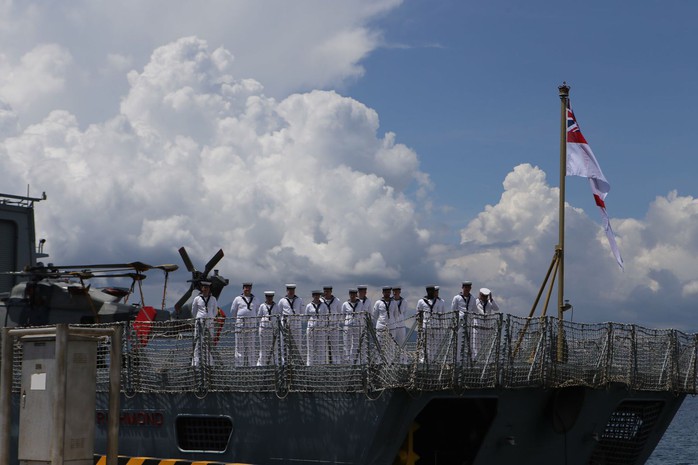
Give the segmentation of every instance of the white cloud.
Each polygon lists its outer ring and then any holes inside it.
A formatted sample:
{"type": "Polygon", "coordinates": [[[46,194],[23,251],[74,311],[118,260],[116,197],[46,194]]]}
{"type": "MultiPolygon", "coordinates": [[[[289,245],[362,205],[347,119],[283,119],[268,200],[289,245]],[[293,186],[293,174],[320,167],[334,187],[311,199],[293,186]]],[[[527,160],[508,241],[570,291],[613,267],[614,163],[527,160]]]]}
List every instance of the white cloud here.
{"type": "Polygon", "coordinates": [[[46,44],[37,46],[22,56],[18,62],[13,62],[7,55],[0,55],[0,98],[11,104],[15,108],[20,110],[30,107],[38,101],[63,90],[66,82],[66,71],[72,61],[72,56],[68,50],[55,44],[46,44]]]}
{"type": "Polygon", "coordinates": [[[117,53],[107,53],[105,64],[100,71],[100,74],[107,77],[116,73],[124,74],[132,68],[133,64],[133,57],[117,53]]]}
{"type": "MultiPolygon", "coordinates": [[[[375,19],[399,6],[402,0],[361,0],[349,2],[304,1],[291,3],[281,0],[262,2],[232,2],[225,0],[210,0],[204,5],[175,0],[142,2],[133,0],[114,2],[78,0],[67,2],[28,1],[0,3],[0,40],[5,58],[0,60],[1,75],[20,73],[32,63],[19,63],[21,57],[31,57],[36,43],[61,50],[74,58],[66,72],[68,76],[63,94],[40,107],[23,112],[23,120],[30,122],[40,121],[52,109],[59,108],[72,111],[83,125],[108,119],[109,110],[130,87],[124,76],[129,69],[142,69],[148,62],[152,67],[157,62],[147,55],[154,49],[183,37],[196,35],[215,47],[236,51],[235,74],[238,78],[253,76],[264,84],[268,95],[283,98],[291,92],[340,87],[362,75],[364,71],[360,61],[382,44],[381,31],[375,28],[375,19]]],[[[13,80],[12,85],[21,87],[15,97],[9,98],[0,93],[0,97],[18,109],[26,103],[24,98],[32,98],[22,88],[31,81],[13,80]]],[[[55,69],[43,69],[51,72],[42,85],[47,85],[58,76],[55,69]]],[[[217,61],[216,52],[208,58],[213,62],[217,61]]],[[[0,88],[4,87],[0,76],[0,88]]]]}
{"type": "Polygon", "coordinates": [[[120,115],[81,130],[74,115],[60,110],[3,142],[0,161],[18,187],[29,181],[49,193],[49,202],[37,210],[42,234],[48,237],[52,254],[63,261],[113,260],[113,256],[169,256],[183,244],[202,262],[221,246],[229,257],[220,267],[234,280],[250,279],[282,282],[291,278],[313,283],[326,280],[395,279],[417,262],[427,267],[424,234],[415,217],[416,205],[403,192],[411,185],[428,186],[428,176],[420,171],[416,155],[389,135],[380,137],[376,112],[338,93],[319,91],[292,95],[279,102],[264,96],[262,86],[254,80],[231,77],[232,56],[222,48],[210,52],[205,42],[190,36],[157,49],[143,71],[129,73],[130,91],[123,99],[120,115]]]}
{"type": "MultiPolygon", "coordinates": [[[[645,220],[611,219],[625,260],[625,273],[620,270],[612,257],[605,235],[596,218],[591,219],[583,211],[568,206],[566,210],[565,266],[565,294],[575,306],[574,319],[581,321],[628,321],[687,329],[686,316],[695,311],[698,277],[694,264],[698,255],[698,201],[690,197],[681,197],[672,191],[667,197],[659,197],[651,204],[645,220]]],[[[543,172],[538,168],[525,164],[516,167],[505,179],[503,193],[497,205],[487,207],[461,231],[462,250],[445,249],[431,254],[443,263],[440,277],[442,282],[457,283],[464,279],[473,279],[476,287],[485,286],[496,289],[507,312],[526,316],[552,259],[557,238],[557,212],[558,190],[548,186],[543,172]]],[[[556,290],[548,313],[556,314],[556,290]]]]}

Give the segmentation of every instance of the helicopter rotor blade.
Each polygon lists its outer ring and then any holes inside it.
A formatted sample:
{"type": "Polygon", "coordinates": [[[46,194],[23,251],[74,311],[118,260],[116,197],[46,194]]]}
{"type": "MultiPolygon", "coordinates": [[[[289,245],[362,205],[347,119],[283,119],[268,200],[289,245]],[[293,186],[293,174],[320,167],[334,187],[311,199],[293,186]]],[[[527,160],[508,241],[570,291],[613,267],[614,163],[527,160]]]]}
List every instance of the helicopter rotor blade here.
{"type": "Polygon", "coordinates": [[[191,295],[193,291],[194,286],[192,285],[185,293],[175,304],[175,308],[176,312],[179,312],[181,308],[187,301],[191,295]]]}
{"type": "Polygon", "coordinates": [[[55,266],[53,265],[45,267],[46,269],[57,270],[66,270],[77,269],[81,270],[96,269],[112,269],[116,270],[129,269],[134,269],[134,264],[146,265],[139,262],[132,263],[103,264],[79,265],[67,265],[55,266]]]}
{"type": "Polygon", "coordinates": [[[218,262],[223,258],[224,254],[223,250],[219,248],[219,250],[209,261],[206,265],[203,274],[204,276],[208,276],[209,273],[218,262]]]}
{"type": "Polygon", "coordinates": [[[86,271],[77,271],[69,272],[65,273],[65,275],[75,277],[81,279],[90,279],[94,277],[95,277],[95,275],[89,271],[85,270],[86,271]]]}
{"type": "Polygon", "coordinates": [[[152,267],[158,269],[168,272],[171,272],[176,271],[179,267],[178,265],[172,264],[163,264],[154,266],[152,267]]]}
{"type": "Polygon", "coordinates": [[[179,250],[180,255],[188,271],[193,272],[197,271],[196,270],[184,247],[181,247],[179,250]]]}
{"type": "Polygon", "coordinates": [[[153,268],[153,266],[144,263],[139,261],[138,261],[127,264],[136,271],[141,272],[146,271],[153,268]]]}
{"type": "Polygon", "coordinates": [[[107,274],[98,274],[90,276],[96,278],[114,278],[127,277],[138,281],[146,279],[148,276],[140,273],[109,273],[107,274]]]}

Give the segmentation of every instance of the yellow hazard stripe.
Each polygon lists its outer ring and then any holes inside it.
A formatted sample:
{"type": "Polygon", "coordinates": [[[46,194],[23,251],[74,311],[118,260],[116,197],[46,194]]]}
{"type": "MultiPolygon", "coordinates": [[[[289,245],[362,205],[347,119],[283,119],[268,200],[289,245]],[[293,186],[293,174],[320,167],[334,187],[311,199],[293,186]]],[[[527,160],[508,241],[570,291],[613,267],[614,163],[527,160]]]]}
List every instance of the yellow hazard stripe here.
{"type": "MultiPolygon", "coordinates": [[[[237,463],[229,463],[206,461],[195,461],[180,459],[163,459],[147,457],[138,457],[118,456],[118,465],[249,465],[251,464],[237,463]]],[[[106,456],[95,455],[95,465],[107,465],[106,456]]]]}

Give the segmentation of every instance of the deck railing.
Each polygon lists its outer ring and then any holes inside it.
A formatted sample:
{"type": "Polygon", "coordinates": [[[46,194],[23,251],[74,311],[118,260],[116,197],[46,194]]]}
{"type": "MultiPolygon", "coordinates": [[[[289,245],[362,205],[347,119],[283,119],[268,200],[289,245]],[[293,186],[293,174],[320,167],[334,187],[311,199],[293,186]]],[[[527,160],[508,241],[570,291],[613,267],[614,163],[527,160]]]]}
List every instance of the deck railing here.
{"type": "MultiPolygon", "coordinates": [[[[500,314],[485,317],[452,313],[406,317],[403,321],[394,321],[388,330],[376,330],[372,318],[366,314],[355,315],[352,321],[324,316],[309,323],[305,316],[240,319],[236,322],[228,320],[182,320],[123,323],[122,388],[127,396],[138,393],[189,392],[202,396],[210,392],[275,391],[280,397],[290,392],[363,392],[369,395],[388,389],[399,388],[414,391],[459,390],[483,388],[508,388],[585,386],[599,388],[618,382],[634,390],[696,393],[696,360],[698,336],[674,330],[659,330],[618,323],[593,324],[564,322],[562,360],[557,360],[558,323],[555,317],[529,318],[500,314]]],[[[109,341],[105,340],[98,348],[98,391],[108,391],[109,341]]],[[[19,375],[21,368],[21,343],[17,340],[15,354],[15,389],[19,389],[19,375]]]]}

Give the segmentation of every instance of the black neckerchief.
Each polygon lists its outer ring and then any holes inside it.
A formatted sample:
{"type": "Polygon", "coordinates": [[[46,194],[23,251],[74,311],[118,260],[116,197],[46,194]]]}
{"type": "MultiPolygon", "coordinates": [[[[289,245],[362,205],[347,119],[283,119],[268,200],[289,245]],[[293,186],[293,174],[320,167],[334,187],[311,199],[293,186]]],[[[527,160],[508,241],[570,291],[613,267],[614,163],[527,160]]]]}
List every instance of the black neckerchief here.
{"type": "Polygon", "coordinates": [[[469,311],[469,302],[472,295],[473,294],[468,294],[467,299],[466,298],[463,294],[464,293],[461,293],[461,297],[463,298],[465,305],[465,310],[468,311],[469,311]]]}
{"type": "Polygon", "coordinates": [[[390,297],[387,303],[384,299],[382,299],[380,300],[384,303],[386,310],[386,312],[389,319],[390,317],[389,306],[391,299],[390,301],[390,297]]]}
{"type": "Polygon", "coordinates": [[[245,294],[241,294],[241,296],[245,302],[248,310],[251,310],[251,304],[254,298],[254,294],[250,294],[250,298],[249,303],[247,300],[244,295],[245,294]]]}
{"type": "Polygon", "coordinates": [[[294,304],[297,297],[295,294],[293,297],[293,299],[289,299],[288,295],[284,297],[288,302],[292,311],[293,314],[295,314],[294,304]]]}

